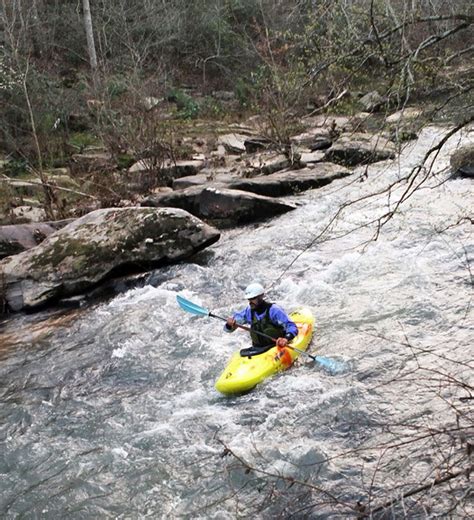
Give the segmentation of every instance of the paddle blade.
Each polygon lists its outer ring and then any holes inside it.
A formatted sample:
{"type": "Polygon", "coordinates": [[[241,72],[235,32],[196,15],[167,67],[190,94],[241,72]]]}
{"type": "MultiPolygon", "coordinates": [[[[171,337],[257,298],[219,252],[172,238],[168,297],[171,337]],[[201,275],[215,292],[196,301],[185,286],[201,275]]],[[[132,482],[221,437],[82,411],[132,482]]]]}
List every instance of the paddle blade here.
{"type": "Polygon", "coordinates": [[[320,356],[315,356],[314,359],[315,361],[331,374],[339,374],[346,371],[347,367],[345,363],[336,361],[336,360],[320,356]]]}
{"type": "Polygon", "coordinates": [[[179,305],[184,311],[200,316],[209,316],[209,310],[202,307],[190,301],[179,295],[177,295],[176,298],[179,305]]]}

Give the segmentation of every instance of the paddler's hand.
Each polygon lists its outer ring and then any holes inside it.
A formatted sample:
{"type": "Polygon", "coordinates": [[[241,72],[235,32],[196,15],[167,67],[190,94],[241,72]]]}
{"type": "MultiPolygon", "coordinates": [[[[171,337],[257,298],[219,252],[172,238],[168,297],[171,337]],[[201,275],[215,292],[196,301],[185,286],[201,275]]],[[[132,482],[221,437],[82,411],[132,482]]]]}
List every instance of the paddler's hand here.
{"type": "Polygon", "coordinates": [[[232,317],[228,317],[226,321],[226,325],[228,329],[233,330],[236,328],[236,320],[232,317]]]}
{"type": "Polygon", "coordinates": [[[288,340],[285,338],[281,337],[277,339],[276,344],[278,347],[282,347],[282,348],[287,346],[288,344],[288,340]]]}

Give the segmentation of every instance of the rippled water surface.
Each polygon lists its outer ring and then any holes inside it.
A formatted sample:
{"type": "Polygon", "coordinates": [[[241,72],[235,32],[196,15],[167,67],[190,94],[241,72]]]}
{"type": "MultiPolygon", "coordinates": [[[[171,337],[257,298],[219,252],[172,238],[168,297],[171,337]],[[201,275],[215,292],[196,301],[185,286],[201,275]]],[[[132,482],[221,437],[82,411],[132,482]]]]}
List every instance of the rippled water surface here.
{"type": "MultiPolygon", "coordinates": [[[[172,266],[154,274],[159,283],[132,290],[93,307],[67,312],[15,317],[3,325],[0,352],[0,517],[5,518],[326,518],[353,510],[358,501],[387,501],[398,483],[429,477],[438,456],[416,445],[394,454],[392,429],[396,427],[399,438],[454,418],[452,400],[463,396],[460,386],[445,378],[472,383],[472,275],[468,261],[473,249],[471,222],[464,219],[474,205],[471,180],[445,180],[450,150],[474,136],[466,132],[452,137],[435,162],[436,175],[421,187],[375,237],[376,222],[405,189],[407,183],[372,198],[364,198],[407,174],[444,130],[428,127],[417,143],[410,143],[396,162],[371,165],[366,182],[358,181],[364,170],[326,187],[293,197],[299,209],[266,223],[224,232],[220,241],[188,263],[172,266]],[[245,304],[241,290],[255,278],[270,288],[269,297],[289,310],[302,303],[313,308],[318,324],[311,351],[348,363],[345,372],[332,376],[306,359],[242,397],[225,398],[212,387],[232,352],[248,343],[245,333],[223,334],[221,321],[187,315],[176,306],[176,292],[224,317],[245,304]],[[332,220],[341,203],[362,199],[332,220]]],[[[413,515],[430,516],[425,510],[415,508],[413,515]]]]}

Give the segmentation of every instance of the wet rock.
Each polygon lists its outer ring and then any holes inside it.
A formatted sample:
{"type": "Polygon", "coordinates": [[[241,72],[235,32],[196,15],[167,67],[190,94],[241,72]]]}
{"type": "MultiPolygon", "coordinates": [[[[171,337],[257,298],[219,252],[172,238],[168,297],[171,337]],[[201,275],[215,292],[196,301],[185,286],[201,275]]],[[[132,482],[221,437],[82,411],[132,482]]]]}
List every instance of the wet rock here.
{"type": "Polygon", "coordinates": [[[183,209],[200,218],[210,221],[218,227],[224,227],[257,221],[294,209],[293,204],[285,203],[275,198],[259,195],[250,191],[243,191],[236,189],[229,189],[223,184],[214,184],[210,186],[203,185],[191,187],[171,193],[157,196],[149,197],[142,202],[142,206],[163,207],[175,207],[183,209]]]}
{"type": "Polygon", "coordinates": [[[149,269],[181,260],[219,240],[219,232],[183,210],[167,208],[110,208],[95,211],[76,220],[48,237],[35,248],[4,259],[0,262],[0,272],[3,281],[2,296],[9,309],[17,311],[43,305],[61,298],[82,293],[109,278],[132,272],[142,272],[149,269]]]}
{"type": "Polygon", "coordinates": [[[225,226],[226,224],[230,225],[247,223],[269,218],[295,209],[294,205],[286,203],[274,198],[268,197],[233,189],[229,189],[217,187],[210,187],[203,190],[200,196],[199,203],[199,211],[202,217],[213,221],[225,226]]]}
{"type": "Polygon", "coordinates": [[[396,148],[393,142],[379,135],[375,135],[360,133],[350,133],[341,135],[339,139],[326,151],[326,160],[331,161],[348,166],[354,166],[362,164],[367,164],[394,158],[396,153],[396,148]]]}
{"type": "Polygon", "coordinates": [[[458,149],[452,153],[450,160],[451,167],[454,177],[474,178],[474,146],[470,145],[467,145],[458,149]]]}

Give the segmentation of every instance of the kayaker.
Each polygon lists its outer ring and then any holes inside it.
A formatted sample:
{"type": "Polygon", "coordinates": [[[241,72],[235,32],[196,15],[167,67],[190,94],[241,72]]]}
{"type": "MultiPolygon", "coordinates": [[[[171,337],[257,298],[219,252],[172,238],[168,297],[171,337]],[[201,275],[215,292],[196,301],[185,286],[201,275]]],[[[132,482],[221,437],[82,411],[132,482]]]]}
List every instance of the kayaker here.
{"type": "MultiPolygon", "coordinates": [[[[245,296],[250,304],[241,311],[228,318],[224,327],[225,332],[232,332],[237,328],[237,324],[250,324],[251,332],[250,332],[253,348],[248,350],[255,354],[255,349],[265,352],[269,348],[275,346],[275,342],[252,331],[259,332],[276,339],[276,345],[279,347],[284,347],[299,333],[296,324],[291,320],[283,309],[277,305],[266,301],[264,298],[264,288],[260,283],[254,282],[249,285],[245,290],[245,296]]],[[[249,355],[250,353],[240,352],[244,355],[249,355]]]]}

